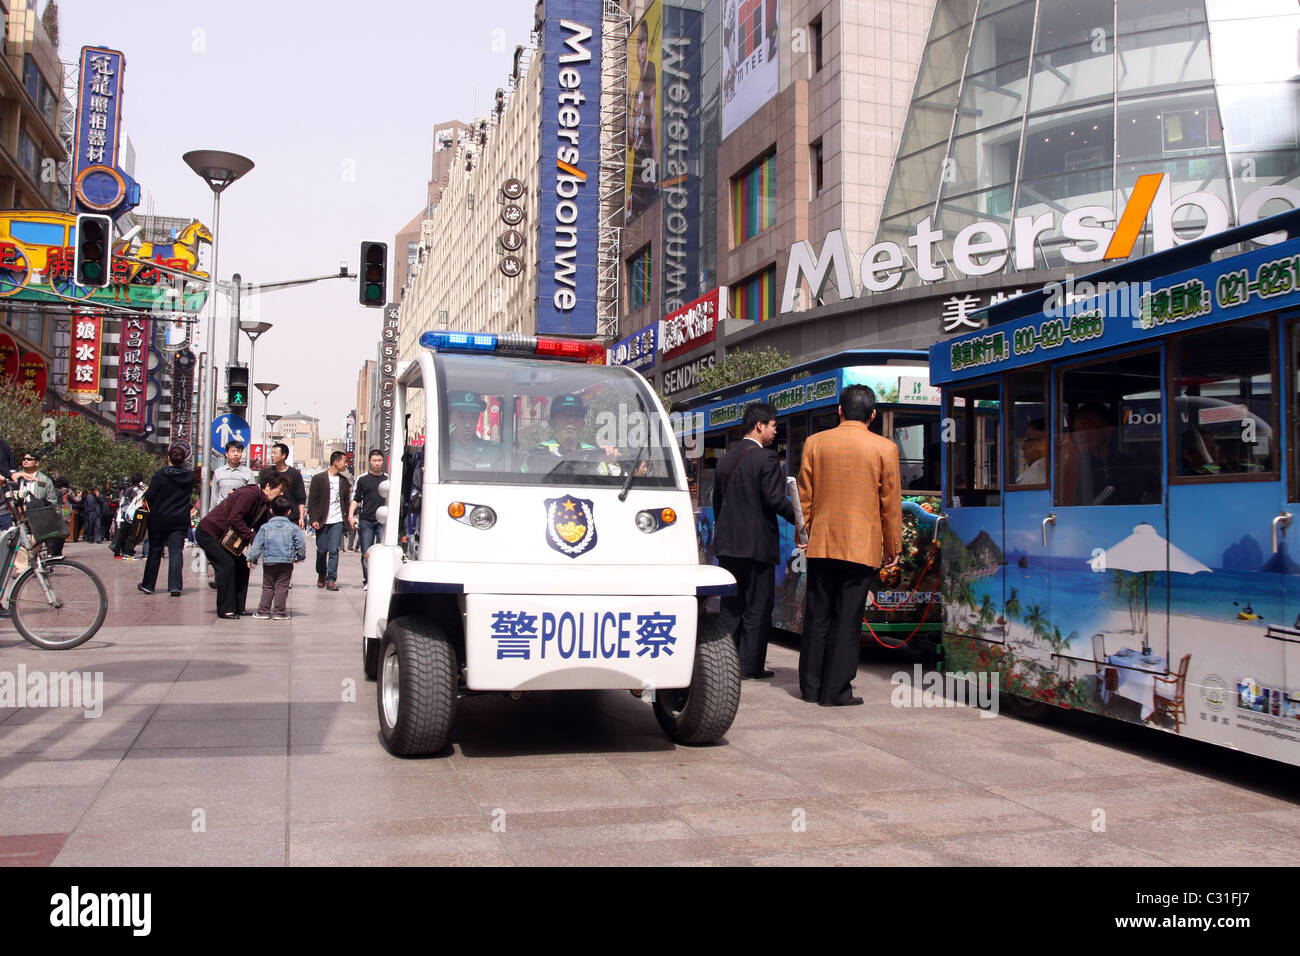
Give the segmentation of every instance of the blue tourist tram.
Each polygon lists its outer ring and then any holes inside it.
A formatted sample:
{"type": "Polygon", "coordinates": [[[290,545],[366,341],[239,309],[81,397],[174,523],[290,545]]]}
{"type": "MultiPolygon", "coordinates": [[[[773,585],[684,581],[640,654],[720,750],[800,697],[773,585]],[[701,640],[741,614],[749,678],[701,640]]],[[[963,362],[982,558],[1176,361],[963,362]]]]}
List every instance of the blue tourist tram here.
{"type": "Polygon", "coordinates": [[[931,382],[941,388],[945,424],[942,547],[945,661],[950,671],[1000,671],[1002,690],[1025,700],[1092,711],[1293,764],[1300,762],[1300,564],[1290,553],[1300,541],[1300,433],[1300,211],[1294,211],[1092,274],[1072,288],[1049,287],[987,308],[987,327],[935,345],[930,350],[931,382]]]}
{"type": "MultiPolygon", "coordinates": [[[[676,403],[673,410],[689,475],[702,561],[712,563],[713,483],[715,465],[730,445],[742,439],[741,422],[746,406],[762,400],[778,408],[776,448],[788,477],[798,477],[803,447],[809,435],[838,425],[837,408],[841,389],[852,384],[870,385],[876,393],[878,413],[871,430],[892,438],[899,446],[904,508],[904,550],[899,578],[872,584],[864,614],[863,641],[893,649],[907,644],[924,649],[937,648],[940,632],[939,557],[933,545],[938,512],[940,440],[938,391],[930,386],[925,351],[851,349],[676,403]]],[[[806,584],[803,552],[795,547],[794,528],[780,520],[782,564],[777,566],[777,591],[772,621],[774,626],[799,634],[802,630],[806,584]]]]}

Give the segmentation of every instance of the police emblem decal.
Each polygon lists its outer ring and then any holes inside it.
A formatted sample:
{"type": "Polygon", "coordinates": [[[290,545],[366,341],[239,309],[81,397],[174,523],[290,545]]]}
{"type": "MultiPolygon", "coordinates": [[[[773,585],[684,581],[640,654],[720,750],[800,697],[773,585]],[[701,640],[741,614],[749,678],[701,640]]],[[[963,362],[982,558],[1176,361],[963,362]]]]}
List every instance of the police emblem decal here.
{"type": "Polygon", "coordinates": [[[555,550],[574,559],[595,546],[597,539],[594,517],[594,505],[592,501],[569,495],[558,498],[544,500],[547,518],[546,527],[547,543],[555,550]]]}

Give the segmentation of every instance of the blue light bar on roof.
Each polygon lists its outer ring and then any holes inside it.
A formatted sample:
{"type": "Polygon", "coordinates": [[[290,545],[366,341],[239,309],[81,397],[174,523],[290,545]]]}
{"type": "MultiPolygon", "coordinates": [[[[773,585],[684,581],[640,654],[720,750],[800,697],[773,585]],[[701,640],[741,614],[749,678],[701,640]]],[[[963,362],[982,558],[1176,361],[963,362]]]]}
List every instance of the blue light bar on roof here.
{"type": "Polygon", "coordinates": [[[497,351],[497,336],[491,334],[442,331],[426,331],[420,337],[420,346],[435,349],[478,351],[497,351]]]}

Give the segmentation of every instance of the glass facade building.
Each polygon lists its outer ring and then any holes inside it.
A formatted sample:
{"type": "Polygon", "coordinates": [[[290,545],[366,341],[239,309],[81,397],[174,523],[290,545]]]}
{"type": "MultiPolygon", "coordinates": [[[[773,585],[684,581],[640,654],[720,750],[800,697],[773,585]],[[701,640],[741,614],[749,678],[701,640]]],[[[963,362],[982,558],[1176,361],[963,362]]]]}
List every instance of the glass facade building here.
{"type": "Polygon", "coordinates": [[[1014,250],[1003,269],[1054,268],[1104,258],[1104,240],[1078,241],[1079,234],[1118,220],[1143,175],[1164,174],[1131,255],[1150,253],[1177,241],[1300,205],[1300,160],[1297,117],[1300,104],[1300,5],[1283,0],[938,0],[875,239],[903,246],[924,219],[943,234],[935,261],[952,260],[953,238],[974,222],[1000,226],[1014,250]],[[1060,229],[1072,215],[1074,239],[1060,229]]]}

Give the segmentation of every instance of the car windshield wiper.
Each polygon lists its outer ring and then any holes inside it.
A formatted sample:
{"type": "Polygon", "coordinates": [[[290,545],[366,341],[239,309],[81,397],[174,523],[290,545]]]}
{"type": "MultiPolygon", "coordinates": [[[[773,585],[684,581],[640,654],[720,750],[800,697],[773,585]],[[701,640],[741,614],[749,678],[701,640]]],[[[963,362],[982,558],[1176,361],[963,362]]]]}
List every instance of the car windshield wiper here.
{"type": "Polygon", "coordinates": [[[625,501],[636,474],[638,468],[649,446],[648,443],[641,447],[618,496],[618,500],[621,502],[625,501]]]}

